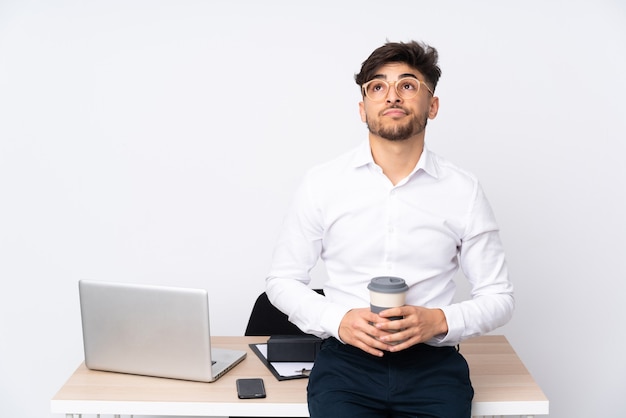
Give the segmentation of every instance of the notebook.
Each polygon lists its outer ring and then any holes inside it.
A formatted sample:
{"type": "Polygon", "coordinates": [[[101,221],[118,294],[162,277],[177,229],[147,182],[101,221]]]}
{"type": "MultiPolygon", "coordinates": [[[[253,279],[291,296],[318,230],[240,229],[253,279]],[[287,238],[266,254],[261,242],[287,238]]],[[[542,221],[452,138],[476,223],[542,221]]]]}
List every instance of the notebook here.
{"type": "Polygon", "coordinates": [[[246,351],[211,348],[208,295],[206,290],[85,280],[79,280],[79,292],[85,360],[88,369],[206,382],[214,382],[246,357],[246,351]]]}

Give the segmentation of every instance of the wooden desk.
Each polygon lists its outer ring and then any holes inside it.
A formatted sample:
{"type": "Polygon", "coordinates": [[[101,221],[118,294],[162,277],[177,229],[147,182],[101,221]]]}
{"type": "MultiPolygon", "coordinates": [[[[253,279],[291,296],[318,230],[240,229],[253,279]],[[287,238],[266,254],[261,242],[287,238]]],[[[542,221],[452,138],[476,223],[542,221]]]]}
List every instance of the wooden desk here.
{"type": "MultiPolygon", "coordinates": [[[[308,417],[306,394],[307,379],[277,381],[249,348],[247,344],[265,342],[267,337],[212,337],[213,345],[217,347],[247,350],[248,354],[245,360],[214,383],[203,383],[94,371],[81,364],[51,401],[51,413],[64,414],[69,418],[81,414],[202,416],[274,416],[308,417]],[[262,377],[265,381],[267,397],[263,399],[247,400],[238,399],[235,388],[235,379],[248,377],[262,377]]],[[[475,390],[472,412],[474,416],[508,415],[529,416],[548,414],[549,403],[504,336],[483,336],[463,343],[460,350],[470,365],[472,382],[475,390]]]]}

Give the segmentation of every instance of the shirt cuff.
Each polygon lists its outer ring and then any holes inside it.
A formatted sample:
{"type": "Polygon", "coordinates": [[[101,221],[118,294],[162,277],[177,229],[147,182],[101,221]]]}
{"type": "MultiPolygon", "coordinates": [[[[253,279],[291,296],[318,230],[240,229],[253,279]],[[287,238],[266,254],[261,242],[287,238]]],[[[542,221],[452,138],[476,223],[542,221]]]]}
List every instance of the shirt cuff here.
{"type": "Polygon", "coordinates": [[[320,325],[322,329],[325,333],[327,338],[332,336],[341,341],[339,337],[339,326],[343,318],[350,309],[338,304],[328,303],[322,316],[320,319],[320,325]]]}
{"type": "Polygon", "coordinates": [[[462,339],[465,328],[464,318],[461,310],[458,305],[450,305],[439,309],[441,309],[444,313],[448,328],[448,332],[434,337],[429,343],[429,344],[437,346],[452,346],[458,344],[462,339]]]}

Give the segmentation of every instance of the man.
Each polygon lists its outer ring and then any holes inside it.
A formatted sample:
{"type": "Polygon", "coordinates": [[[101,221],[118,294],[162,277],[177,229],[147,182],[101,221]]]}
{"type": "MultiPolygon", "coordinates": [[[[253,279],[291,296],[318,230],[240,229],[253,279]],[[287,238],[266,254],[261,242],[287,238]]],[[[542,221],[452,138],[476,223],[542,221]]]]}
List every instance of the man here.
{"type": "Polygon", "coordinates": [[[360,116],[369,129],[368,140],[354,150],[309,171],[298,190],[279,239],[267,283],[268,296],[301,330],[325,338],[308,383],[308,403],[311,417],[469,417],[473,394],[467,364],[455,347],[461,341],[490,331],[508,322],[514,309],[513,288],[508,277],[504,254],[493,213],[476,178],[425,148],[426,120],[436,118],[440,99],[433,95],[441,73],[436,49],[413,41],[406,43],[387,43],[370,54],[355,78],[361,89],[360,116]],[[368,282],[375,276],[393,276],[403,278],[409,286],[405,306],[372,313],[369,307],[368,282]],[[325,297],[308,288],[309,272],[321,256],[329,277],[324,285],[325,297]],[[471,286],[471,300],[453,304],[455,289],[453,278],[460,265],[471,286]]]}

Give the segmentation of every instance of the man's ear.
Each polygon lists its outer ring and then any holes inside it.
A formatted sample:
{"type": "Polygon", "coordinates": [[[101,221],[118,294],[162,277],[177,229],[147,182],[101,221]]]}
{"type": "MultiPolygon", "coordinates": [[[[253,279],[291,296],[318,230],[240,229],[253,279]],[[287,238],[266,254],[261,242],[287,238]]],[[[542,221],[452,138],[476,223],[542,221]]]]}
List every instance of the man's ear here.
{"type": "Polygon", "coordinates": [[[364,107],[364,102],[362,101],[360,102],[359,103],[359,111],[361,118],[362,122],[364,122],[365,123],[367,119],[364,107]]]}
{"type": "Polygon", "coordinates": [[[439,107],[439,99],[436,95],[431,98],[431,102],[428,114],[428,119],[433,119],[437,116],[439,107]]]}

